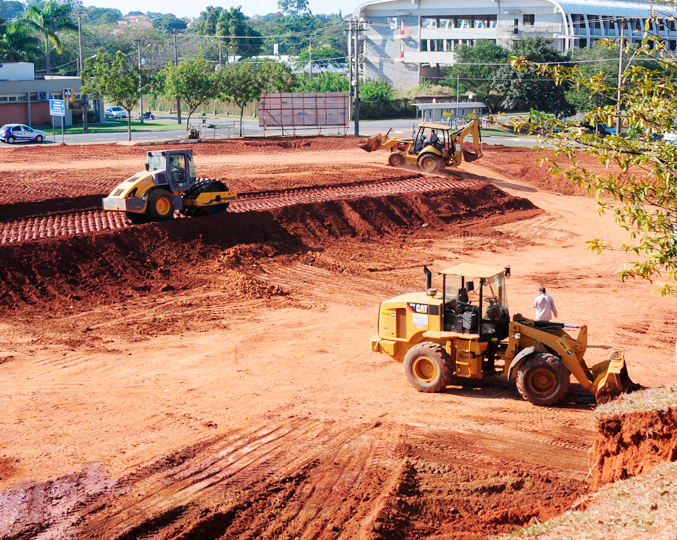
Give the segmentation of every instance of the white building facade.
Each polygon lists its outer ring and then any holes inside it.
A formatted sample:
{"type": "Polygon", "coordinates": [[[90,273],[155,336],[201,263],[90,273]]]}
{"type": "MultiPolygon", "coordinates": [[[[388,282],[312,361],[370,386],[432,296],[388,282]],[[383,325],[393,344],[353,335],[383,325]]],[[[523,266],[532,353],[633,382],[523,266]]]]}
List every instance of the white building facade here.
{"type": "Polygon", "coordinates": [[[578,47],[592,47],[599,39],[624,37],[633,41],[641,42],[652,7],[661,16],[659,24],[652,23],[649,32],[664,40],[672,51],[677,49],[677,27],[674,8],[648,2],[630,2],[622,0],[476,0],[469,2],[458,0],[378,0],[364,3],[354,12],[353,19],[359,21],[359,51],[363,77],[389,80],[396,88],[404,89],[416,86],[426,80],[437,82],[443,75],[439,66],[454,64],[454,50],[461,44],[473,44],[480,40],[490,40],[509,49],[516,40],[539,36],[552,39],[554,48],[563,52],[578,47]]]}

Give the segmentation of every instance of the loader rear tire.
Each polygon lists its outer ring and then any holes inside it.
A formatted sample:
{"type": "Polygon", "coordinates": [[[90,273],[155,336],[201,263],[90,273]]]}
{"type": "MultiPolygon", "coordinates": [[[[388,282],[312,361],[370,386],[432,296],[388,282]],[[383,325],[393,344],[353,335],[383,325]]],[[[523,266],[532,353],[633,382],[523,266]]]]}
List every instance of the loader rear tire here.
{"type": "Polygon", "coordinates": [[[163,221],[173,219],[174,211],[174,200],[171,193],[163,189],[155,189],[150,192],[148,197],[146,215],[150,221],[163,221]]]}
{"type": "Polygon", "coordinates": [[[397,153],[391,153],[388,158],[388,162],[390,166],[397,167],[401,167],[404,163],[404,158],[401,154],[397,153]]]}
{"type": "Polygon", "coordinates": [[[404,368],[405,374],[410,385],[421,392],[430,393],[440,392],[449,384],[451,379],[450,362],[450,357],[443,347],[438,344],[431,342],[423,342],[412,347],[405,356],[404,361],[404,368]]]}
{"type": "Polygon", "coordinates": [[[427,154],[418,159],[418,165],[421,170],[431,173],[436,172],[440,169],[442,164],[440,160],[437,155],[433,154],[427,154]]]}
{"type": "Polygon", "coordinates": [[[558,357],[549,353],[537,353],[523,363],[518,372],[516,382],[518,391],[523,398],[535,405],[547,406],[559,402],[567,393],[570,383],[570,372],[558,357]]]}

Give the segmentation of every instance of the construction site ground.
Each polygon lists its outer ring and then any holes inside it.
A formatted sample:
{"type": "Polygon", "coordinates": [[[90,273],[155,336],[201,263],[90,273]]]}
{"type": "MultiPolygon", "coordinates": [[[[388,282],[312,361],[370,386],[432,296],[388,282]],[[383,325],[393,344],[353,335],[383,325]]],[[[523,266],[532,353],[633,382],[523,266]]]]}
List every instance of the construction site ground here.
{"type": "Polygon", "coordinates": [[[386,166],[387,152],[363,153],[354,138],[246,139],[193,145],[198,176],[222,179],[241,195],[226,214],[131,226],[120,215],[100,212],[100,200],[120,181],[143,167],[145,147],[124,145],[38,146],[5,149],[0,199],[0,538],[361,539],[437,538],[478,539],[558,515],[589,490],[596,430],[593,397],[576,384],[559,407],[536,407],[521,399],[513,385],[495,378],[472,383],[457,381],[440,394],[422,394],[409,387],[398,362],[369,350],[381,299],[424,288],[423,264],[435,272],[461,261],[512,267],[507,292],[512,313],[534,314],[530,304],[543,284],[556,301],[561,323],[589,326],[588,364],[607,358],[611,347],[624,347],[631,378],[647,387],[676,381],[677,301],[661,297],[649,282],[621,282],[614,274],[630,256],[619,249],[594,255],[584,242],[597,237],[618,246],[626,239],[610,216],[598,216],[595,199],[538,167],[533,149],[485,147],[485,158],[437,175],[386,166]]]}

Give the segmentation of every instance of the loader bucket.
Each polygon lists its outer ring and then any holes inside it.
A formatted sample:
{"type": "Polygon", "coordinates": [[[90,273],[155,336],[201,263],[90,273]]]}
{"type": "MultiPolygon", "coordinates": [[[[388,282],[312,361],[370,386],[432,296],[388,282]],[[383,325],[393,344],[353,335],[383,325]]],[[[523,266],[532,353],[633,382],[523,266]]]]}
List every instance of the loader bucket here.
{"type": "Polygon", "coordinates": [[[615,349],[608,360],[593,367],[593,371],[599,368],[599,382],[597,383],[596,400],[598,404],[606,403],[618,397],[622,394],[631,392],[641,388],[629,378],[625,362],[623,349],[615,349]]]}
{"type": "Polygon", "coordinates": [[[368,152],[374,151],[381,147],[382,143],[382,138],[381,134],[377,134],[371,137],[370,137],[363,143],[358,144],[358,148],[359,147],[368,152]]]}
{"type": "Polygon", "coordinates": [[[469,162],[475,161],[475,160],[479,159],[480,156],[476,153],[471,152],[464,149],[462,151],[464,161],[469,162]]]}

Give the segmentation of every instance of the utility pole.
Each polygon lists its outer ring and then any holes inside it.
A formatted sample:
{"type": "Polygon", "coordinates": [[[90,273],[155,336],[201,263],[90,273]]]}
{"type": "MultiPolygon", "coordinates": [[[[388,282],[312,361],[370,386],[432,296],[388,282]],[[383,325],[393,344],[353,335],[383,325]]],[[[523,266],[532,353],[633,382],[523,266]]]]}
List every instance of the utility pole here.
{"type": "Polygon", "coordinates": [[[616,115],[616,134],[621,135],[621,89],[624,69],[623,65],[624,59],[624,28],[626,23],[626,19],[617,19],[617,25],[619,21],[621,25],[620,36],[618,82],[616,115]]]}
{"type": "Polygon", "coordinates": [[[137,40],[138,69],[139,71],[139,99],[140,117],[140,121],[142,125],[144,123],[143,112],[143,97],[142,90],[143,92],[142,79],[142,75],[141,71],[142,67],[141,57],[140,40],[137,40]]]}
{"type": "MultiPolygon", "coordinates": [[[[176,106],[177,110],[177,123],[182,125],[181,112],[181,108],[180,97],[177,92],[176,106]]],[[[174,47],[174,65],[177,66],[178,64],[178,55],[177,36],[175,32],[173,41],[174,47]]]]}
{"type": "Polygon", "coordinates": [[[358,19],[355,19],[350,22],[353,30],[354,45],[353,48],[354,66],[355,70],[353,81],[354,87],[354,135],[359,137],[359,108],[360,104],[359,91],[359,35],[360,28],[358,19]]]}
{"type": "Polygon", "coordinates": [[[310,78],[312,82],[312,74],[313,76],[312,69],[313,69],[312,64],[312,39],[309,35],[309,44],[308,48],[309,52],[309,66],[310,78]]]}
{"type": "Polygon", "coordinates": [[[82,90],[82,71],[84,70],[83,57],[82,28],[81,24],[82,12],[77,12],[76,15],[78,22],[79,57],[78,58],[78,75],[81,79],[81,106],[83,122],[83,132],[88,134],[88,129],[87,120],[88,110],[85,93],[82,90]]]}

